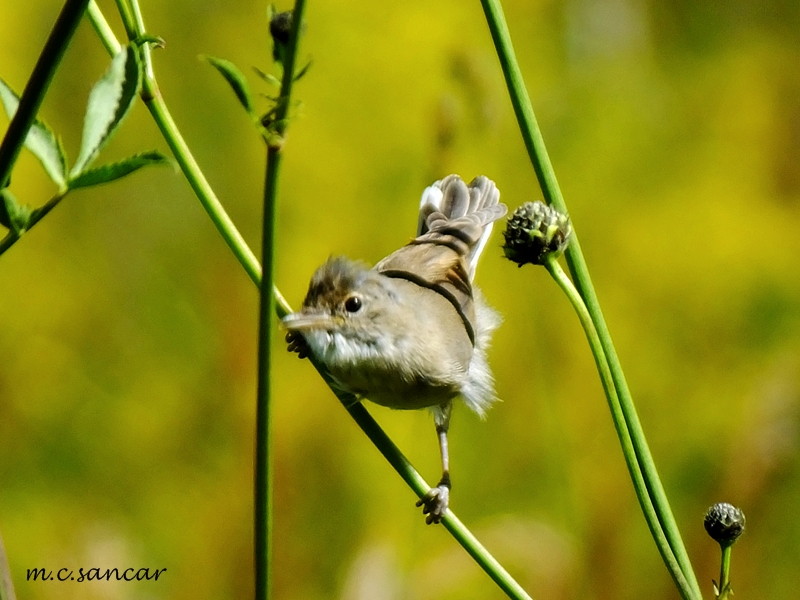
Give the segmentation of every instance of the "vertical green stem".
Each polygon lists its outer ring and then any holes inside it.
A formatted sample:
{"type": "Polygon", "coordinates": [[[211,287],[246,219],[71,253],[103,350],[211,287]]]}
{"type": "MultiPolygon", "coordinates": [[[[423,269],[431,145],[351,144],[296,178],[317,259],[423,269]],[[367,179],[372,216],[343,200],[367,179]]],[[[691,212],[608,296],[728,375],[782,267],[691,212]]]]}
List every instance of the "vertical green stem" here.
{"type": "Polygon", "coordinates": [[[274,273],[274,238],[278,175],[281,157],[281,153],[270,148],[268,153],[263,221],[262,256],[263,274],[260,287],[257,402],[256,422],[254,524],[255,562],[255,587],[257,600],[265,600],[271,597],[272,551],[272,511],[273,483],[271,391],[272,336],[275,300],[271,290],[274,273]]]}
{"type": "Polygon", "coordinates": [[[287,52],[283,66],[283,78],[275,116],[275,129],[281,140],[268,145],[264,199],[262,249],[259,322],[256,436],[255,479],[255,600],[266,600],[271,598],[272,578],[272,505],[273,467],[271,429],[272,425],[271,372],[271,345],[276,303],[273,291],[274,273],[275,217],[278,194],[278,185],[283,143],[294,78],[294,67],[306,0],[296,0],[287,52]]]}
{"type": "MultiPolygon", "coordinates": [[[[601,350],[607,359],[614,385],[637,458],[637,469],[641,469],[657,518],[657,522],[648,522],[651,531],[663,530],[682,573],[691,587],[692,597],[701,598],[700,589],[650,452],[619,361],[597,298],[577,236],[574,232],[566,257],[575,285],[582,296],[598,334],[601,350]]],[[[563,212],[567,210],[516,59],[509,32],[499,0],[481,0],[525,145],[547,202],[563,212]]],[[[673,572],[673,578],[677,579],[677,574],[673,572]]]]}
{"type": "Polygon", "coordinates": [[[6,187],[11,171],[56,70],[87,6],[89,0],[67,0],[64,5],[45,44],[28,82],[21,96],[18,108],[9,125],[8,129],[0,147],[0,188],[6,187]]]}
{"type": "Polygon", "coordinates": [[[721,558],[720,577],[718,587],[719,593],[718,600],[728,600],[733,593],[730,588],[730,569],[732,545],[721,545],[721,558]]]}

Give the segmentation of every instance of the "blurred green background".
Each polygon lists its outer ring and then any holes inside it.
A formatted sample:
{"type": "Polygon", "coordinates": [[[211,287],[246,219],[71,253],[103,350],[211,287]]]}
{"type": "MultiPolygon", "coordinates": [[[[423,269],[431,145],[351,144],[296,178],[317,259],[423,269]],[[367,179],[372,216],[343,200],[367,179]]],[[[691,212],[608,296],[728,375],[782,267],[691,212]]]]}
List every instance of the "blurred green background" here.
{"type": "MultiPolygon", "coordinates": [[[[715,501],[730,501],[745,510],[749,528],[733,553],[736,598],[793,598],[800,580],[800,463],[797,458],[800,410],[800,4],[794,1],[504,0],[522,70],[650,443],[707,598],[718,572],[718,547],[702,531],[702,513],[715,501]]],[[[251,597],[251,524],[257,294],[178,173],[155,168],[92,191],[75,193],[0,259],[0,525],[20,599],[235,599],[251,597]],[[27,568],[169,568],[157,583],[26,583],[27,568]]],[[[510,208],[541,196],[521,141],[479,3],[451,0],[401,2],[309,2],[301,55],[314,63],[296,89],[299,105],[286,148],[279,212],[278,285],[293,305],[300,304],[313,269],[333,253],[375,262],[413,236],[419,193],[448,172],[492,177],[510,208]]],[[[452,507],[537,600],[678,598],[638,509],[587,345],[570,307],[543,269],[518,268],[501,258],[498,230],[477,274],[486,297],[505,315],[490,356],[502,401],[483,423],[461,406],[454,413],[451,437],[454,489],[452,507]]],[[[478,600],[504,597],[442,527],[426,527],[411,492],[373,448],[306,362],[280,351],[275,364],[275,597],[282,600],[478,600]]],[[[228,57],[244,69],[271,66],[264,2],[142,0],[148,30],[168,43],[153,55],[163,94],[207,176],[253,249],[259,246],[264,150],[223,79],[197,55],[228,57]]],[[[86,21],[79,29],[40,113],[63,137],[70,156],[76,157],[87,94],[110,60],[86,21]]],[[[59,0],[3,1],[0,10],[0,76],[21,91],[61,5],[59,0]]],[[[438,454],[431,419],[426,412],[400,413],[368,407],[429,482],[438,477],[438,454]]],[[[99,162],[165,145],[143,105],[137,106],[99,162]]],[[[12,190],[23,201],[39,206],[55,191],[31,155],[24,153],[13,174],[12,190]]],[[[120,36],[113,2],[99,3],[120,36]]]]}

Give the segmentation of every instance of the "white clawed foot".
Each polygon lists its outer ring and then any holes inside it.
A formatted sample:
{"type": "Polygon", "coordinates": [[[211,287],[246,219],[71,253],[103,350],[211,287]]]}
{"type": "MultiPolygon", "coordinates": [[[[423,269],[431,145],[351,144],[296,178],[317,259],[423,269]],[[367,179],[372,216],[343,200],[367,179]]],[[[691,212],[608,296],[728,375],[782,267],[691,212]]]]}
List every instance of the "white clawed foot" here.
{"type": "Polygon", "coordinates": [[[448,508],[450,488],[449,484],[440,483],[437,487],[430,489],[426,495],[416,503],[416,507],[423,506],[423,513],[427,515],[426,520],[427,524],[439,523],[443,517],[448,508]]]}

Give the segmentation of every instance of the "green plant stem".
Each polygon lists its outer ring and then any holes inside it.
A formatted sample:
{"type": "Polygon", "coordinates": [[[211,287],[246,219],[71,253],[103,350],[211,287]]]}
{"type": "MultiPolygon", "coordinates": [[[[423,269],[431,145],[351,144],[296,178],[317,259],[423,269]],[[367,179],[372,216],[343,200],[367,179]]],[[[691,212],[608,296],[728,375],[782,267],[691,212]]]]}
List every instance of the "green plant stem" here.
{"type": "MultiPolygon", "coordinates": [[[[164,102],[153,74],[151,61],[148,53],[143,84],[142,97],[156,124],[163,136],[188,182],[222,237],[253,282],[260,286],[261,278],[261,267],[258,260],[237,229],[214,192],[201,170],[164,102]]],[[[120,47],[101,11],[97,9],[89,12],[89,17],[105,48],[111,53],[114,48],[120,47]]],[[[126,6],[126,12],[131,19],[129,35],[135,39],[142,34],[137,33],[130,11],[126,6]]]]}
{"type": "Polygon", "coordinates": [[[720,578],[718,584],[718,588],[719,592],[718,596],[718,600],[728,600],[733,594],[730,587],[730,569],[732,545],[721,545],[721,557],[720,578]]]}
{"type": "MultiPolygon", "coordinates": [[[[424,497],[431,488],[381,428],[363,405],[353,396],[342,401],[348,412],[382,454],[420,499],[424,497]]],[[[531,600],[525,591],[462,523],[449,508],[442,520],[444,526],[481,567],[510,598],[531,600]]]]}
{"type": "Polygon", "coordinates": [[[564,272],[554,256],[549,254],[544,265],[555,281],[567,296],[576,312],[583,327],[598,370],[603,388],[607,398],[613,422],[619,438],[625,460],[634,486],[634,490],[659,551],[684,599],[692,599],[691,591],[662,529],[658,526],[659,522],[642,473],[639,466],[631,437],[625,421],[608,363],[602,349],[597,331],[583,300],[572,282],[564,272]]]}
{"type": "Polygon", "coordinates": [[[86,8],[89,0],[67,0],[62,9],[46,42],[20,99],[17,110],[10,123],[0,147],[0,188],[6,187],[11,172],[30,128],[37,114],[50,83],[69,43],[86,8]]]}
{"type": "MultiPolygon", "coordinates": [[[[205,178],[171,117],[161,96],[157,95],[149,108],[161,132],[171,149],[184,175],[221,235],[253,282],[261,289],[261,266],[233,224],[205,178]]],[[[320,365],[315,363],[317,370],[348,411],[351,416],[401,477],[421,499],[431,488],[375,421],[364,407],[360,405],[354,397],[337,392],[332,386],[332,382],[320,365]]],[[[515,600],[531,600],[521,587],[482,545],[452,511],[448,511],[442,522],[446,528],[494,581],[498,582],[509,597],[515,600]]],[[[272,286],[276,302],[275,310],[280,319],[294,311],[278,289],[272,286]]],[[[112,35],[101,12],[90,13],[90,18],[99,22],[94,26],[100,37],[112,35]]],[[[103,39],[103,44],[108,49],[114,47],[112,41],[103,39]]]]}
{"type": "Polygon", "coordinates": [[[0,241],[0,255],[1,255],[18,241],[19,237],[14,231],[9,231],[0,241]]]}
{"type": "Polygon", "coordinates": [[[113,31],[105,19],[95,0],[91,0],[88,5],[87,12],[90,22],[104,46],[109,55],[114,56],[121,50],[121,46],[115,37],[113,31]]]}
{"type": "Polygon", "coordinates": [[[506,20],[499,0],[481,0],[482,5],[510,95],[511,102],[520,127],[521,134],[543,192],[546,202],[565,212],[566,210],[559,186],[542,137],[522,75],[517,62],[506,20]]]}
{"type": "MultiPolygon", "coordinates": [[[[309,359],[322,378],[326,382],[353,419],[384,457],[420,499],[426,495],[431,487],[387,435],[356,396],[337,389],[323,364],[310,354],[309,359]]],[[[513,600],[531,600],[530,596],[523,589],[449,508],[442,520],[442,524],[498,586],[513,600]]]]}
{"type": "MultiPolygon", "coordinates": [[[[135,43],[146,34],[146,30],[138,0],[129,0],[133,21],[133,29],[136,34],[137,38],[131,38],[131,41],[135,43]]],[[[149,43],[141,43],[142,54],[142,58],[144,70],[144,79],[154,82],[154,74],[151,56],[151,48],[149,43]]],[[[124,21],[128,23],[131,17],[123,17],[124,21]]],[[[129,27],[126,23],[126,29],[129,27]]]]}
{"type": "Polygon", "coordinates": [[[264,195],[262,250],[263,277],[260,286],[256,428],[255,461],[254,534],[255,578],[256,600],[265,600],[271,597],[272,566],[273,480],[271,371],[272,359],[272,342],[275,299],[271,290],[274,277],[274,245],[277,190],[281,153],[270,148],[268,154],[264,195]]]}
{"type": "Polygon", "coordinates": [[[23,234],[27,232],[54,208],[59,204],[61,200],[65,197],[69,190],[65,190],[55,195],[43,206],[32,211],[25,231],[17,234],[11,230],[0,242],[0,256],[21,238],[23,234]]]}
{"type": "MultiPolygon", "coordinates": [[[[356,396],[338,389],[324,366],[312,354],[307,358],[356,423],[394,469],[420,499],[426,495],[431,487],[383,430],[356,396]]],[[[527,593],[457,517],[449,507],[441,522],[450,533],[496,584],[513,600],[532,600],[527,593]]],[[[292,312],[288,305],[284,308],[279,305],[278,311],[285,310],[292,312]]]]}
{"type": "MultiPolygon", "coordinates": [[[[0,147],[0,188],[6,186],[12,170],[30,128],[34,121],[50,83],[83,14],[90,0],[67,0],[64,5],[54,25],[19,101],[17,110],[13,117],[0,147]]],[[[27,232],[62,199],[65,194],[59,193],[44,206],[34,211],[26,227],[27,232]]],[[[21,235],[10,230],[0,242],[0,256],[20,239],[21,235]]]]}
{"type": "Polygon", "coordinates": [[[2,538],[0,535],[0,600],[15,600],[16,598],[10,572],[10,570],[2,538]]]}
{"type": "MultiPolygon", "coordinates": [[[[625,420],[641,470],[658,519],[657,529],[663,530],[683,575],[690,585],[691,597],[701,598],[700,589],[650,452],[619,361],[597,298],[577,237],[574,232],[566,257],[575,285],[583,298],[598,333],[602,352],[606,356],[625,420]]],[[[513,48],[502,8],[499,0],[481,0],[525,145],[547,202],[563,212],[567,210],[532,107],[513,48]]],[[[647,523],[653,532],[655,524],[647,523]]]]}
{"type": "Polygon", "coordinates": [[[66,196],[69,190],[65,190],[54,195],[46,204],[39,208],[32,211],[26,231],[30,230],[37,223],[60,203],[66,196]]]}
{"type": "Polygon", "coordinates": [[[148,80],[147,91],[149,96],[145,101],[147,107],[190,185],[225,242],[253,282],[260,286],[261,278],[261,265],[227,213],[205,177],[175,123],[159,91],[154,79],[148,80]]]}
{"type": "MultiPolygon", "coordinates": [[[[266,600],[271,597],[272,567],[273,467],[272,444],[272,402],[271,393],[272,339],[276,302],[273,292],[275,252],[276,213],[280,167],[283,153],[281,144],[268,144],[264,196],[262,239],[262,265],[263,273],[260,287],[257,398],[255,479],[255,580],[256,600],[266,600]]],[[[294,66],[302,25],[305,0],[296,0],[293,11],[293,18],[283,76],[276,112],[278,134],[282,138],[285,133],[294,77],[294,66]]]]}
{"type": "Polygon", "coordinates": [[[136,28],[136,21],[134,18],[132,10],[128,0],[115,0],[115,2],[128,38],[131,42],[132,41],[139,37],[136,28]]]}
{"type": "MultiPolygon", "coordinates": [[[[153,73],[152,62],[148,53],[146,75],[143,84],[143,99],[185,177],[223,239],[252,281],[260,288],[261,282],[261,265],[230,218],[205,177],[173,119],[159,90],[153,73]]],[[[105,48],[113,56],[114,50],[121,47],[103,14],[95,4],[89,12],[89,17],[105,48]]],[[[277,288],[274,288],[279,318],[291,313],[291,309],[277,288]]],[[[131,12],[123,0],[117,1],[125,7],[124,23],[130,21],[126,26],[126,30],[130,27],[130,35],[134,38],[138,37],[131,12]]]]}

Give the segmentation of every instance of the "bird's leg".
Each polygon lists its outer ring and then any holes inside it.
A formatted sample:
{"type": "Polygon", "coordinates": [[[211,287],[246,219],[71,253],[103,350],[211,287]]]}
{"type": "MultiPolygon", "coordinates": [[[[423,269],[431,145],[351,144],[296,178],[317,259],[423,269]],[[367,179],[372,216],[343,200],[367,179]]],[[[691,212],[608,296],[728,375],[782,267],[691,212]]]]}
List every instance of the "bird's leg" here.
{"type": "Polygon", "coordinates": [[[439,523],[444,515],[448,507],[451,484],[449,469],[449,458],[447,434],[449,427],[449,422],[452,405],[449,401],[447,404],[434,411],[436,429],[440,450],[442,466],[442,476],[436,487],[429,490],[427,494],[415,504],[419,507],[424,505],[423,513],[427,515],[426,524],[439,523]]]}

